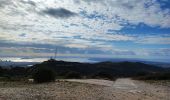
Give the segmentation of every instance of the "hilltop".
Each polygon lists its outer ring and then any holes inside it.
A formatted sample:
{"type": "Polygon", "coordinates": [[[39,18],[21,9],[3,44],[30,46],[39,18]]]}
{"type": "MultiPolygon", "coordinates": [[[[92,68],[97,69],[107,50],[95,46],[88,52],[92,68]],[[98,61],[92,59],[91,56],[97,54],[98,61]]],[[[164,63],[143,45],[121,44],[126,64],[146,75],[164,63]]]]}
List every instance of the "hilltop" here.
{"type": "Polygon", "coordinates": [[[165,73],[170,72],[170,68],[166,68],[158,67],[154,65],[146,64],[139,62],[109,62],[91,63],[85,63],[73,62],[59,61],[52,59],[50,59],[50,60],[42,62],[43,63],[36,64],[30,67],[12,67],[9,69],[5,69],[2,67],[0,67],[0,72],[1,72],[0,76],[5,77],[3,76],[14,77],[29,77],[31,78],[33,73],[40,68],[47,68],[53,70],[56,74],[57,78],[99,78],[110,79],[115,80],[116,78],[123,77],[131,77],[144,76],[152,74],[157,75],[157,73],[165,73]]]}
{"type": "Polygon", "coordinates": [[[66,73],[73,72],[78,73],[82,76],[90,77],[95,76],[102,75],[106,76],[123,77],[131,77],[142,74],[142,75],[145,74],[156,73],[165,71],[165,68],[158,67],[153,65],[146,64],[138,62],[108,62],[92,63],[94,64],[88,63],[83,63],[73,62],[57,61],[53,59],[49,59],[51,60],[45,61],[39,64],[35,64],[32,68],[32,70],[33,70],[39,67],[44,67],[49,68],[53,70],[59,75],[68,74],[66,73]]]}

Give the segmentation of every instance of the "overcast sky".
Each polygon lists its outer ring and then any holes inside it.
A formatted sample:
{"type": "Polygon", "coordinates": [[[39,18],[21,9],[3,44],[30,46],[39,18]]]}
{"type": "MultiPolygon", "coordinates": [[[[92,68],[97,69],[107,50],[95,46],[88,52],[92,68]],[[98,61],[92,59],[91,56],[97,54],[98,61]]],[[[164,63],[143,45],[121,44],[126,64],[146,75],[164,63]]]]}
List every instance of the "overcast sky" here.
{"type": "Polygon", "coordinates": [[[127,58],[150,59],[152,60],[159,59],[162,61],[170,61],[170,0],[0,0],[0,57],[4,57],[8,56],[13,57],[20,57],[24,56],[35,57],[48,57],[54,55],[55,48],[57,47],[58,49],[59,56],[69,56],[84,57],[88,58],[92,57],[103,58],[127,58]]]}

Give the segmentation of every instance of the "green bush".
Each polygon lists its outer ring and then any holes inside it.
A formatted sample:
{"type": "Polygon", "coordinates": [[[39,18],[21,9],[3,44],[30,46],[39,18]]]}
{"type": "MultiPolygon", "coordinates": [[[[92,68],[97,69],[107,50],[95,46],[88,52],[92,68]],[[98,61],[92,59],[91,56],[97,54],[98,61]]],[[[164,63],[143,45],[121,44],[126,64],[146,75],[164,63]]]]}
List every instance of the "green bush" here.
{"type": "Polygon", "coordinates": [[[69,78],[70,79],[74,78],[77,79],[81,78],[81,74],[77,72],[72,71],[68,72],[65,76],[65,78],[69,78]]]}
{"type": "Polygon", "coordinates": [[[170,73],[157,73],[153,74],[148,74],[150,75],[136,77],[135,79],[144,80],[170,80],[170,73]]]}
{"type": "Polygon", "coordinates": [[[94,78],[103,79],[115,80],[117,78],[113,77],[114,76],[106,72],[105,72],[102,71],[97,73],[91,76],[94,78]]]}
{"type": "Polygon", "coordinates": [[[55,76],[56,76],[54,71],[50,69],[44,68],[38,68],[33,74],[33,76],[34,82],[38,83],[49,82],[55,81],[55,76]]]}

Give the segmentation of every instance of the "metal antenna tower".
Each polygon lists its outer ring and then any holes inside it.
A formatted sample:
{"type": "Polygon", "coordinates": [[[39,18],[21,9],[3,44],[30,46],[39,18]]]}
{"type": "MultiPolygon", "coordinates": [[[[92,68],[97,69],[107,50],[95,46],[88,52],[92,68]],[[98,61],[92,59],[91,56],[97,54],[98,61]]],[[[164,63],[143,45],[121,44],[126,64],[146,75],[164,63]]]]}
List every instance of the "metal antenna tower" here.
{"type": "Polygon", "coordinates": [[[55,52],[54,59],[56,59],[58,51],[56,46],[55,52]]]}

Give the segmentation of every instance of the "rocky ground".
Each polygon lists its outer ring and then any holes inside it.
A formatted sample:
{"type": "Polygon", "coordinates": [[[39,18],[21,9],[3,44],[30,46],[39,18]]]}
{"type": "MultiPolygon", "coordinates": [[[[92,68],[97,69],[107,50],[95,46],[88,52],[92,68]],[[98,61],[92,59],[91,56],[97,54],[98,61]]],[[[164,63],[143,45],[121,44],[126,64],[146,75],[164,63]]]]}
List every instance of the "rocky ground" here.
{"type": "Polygon", "coordinates": [[[170,89],[169,84],[163,85],[157,84],[153,84],[141,81],[136,81],[129,79],[119,79],[114,82],[105,80],[99,80],[92,79],[88,80],[70,80],[58,81],[51,83],[35,84],[31,84],[19,82],[0,82],[0,100],[170,100],[170,89]]]}

